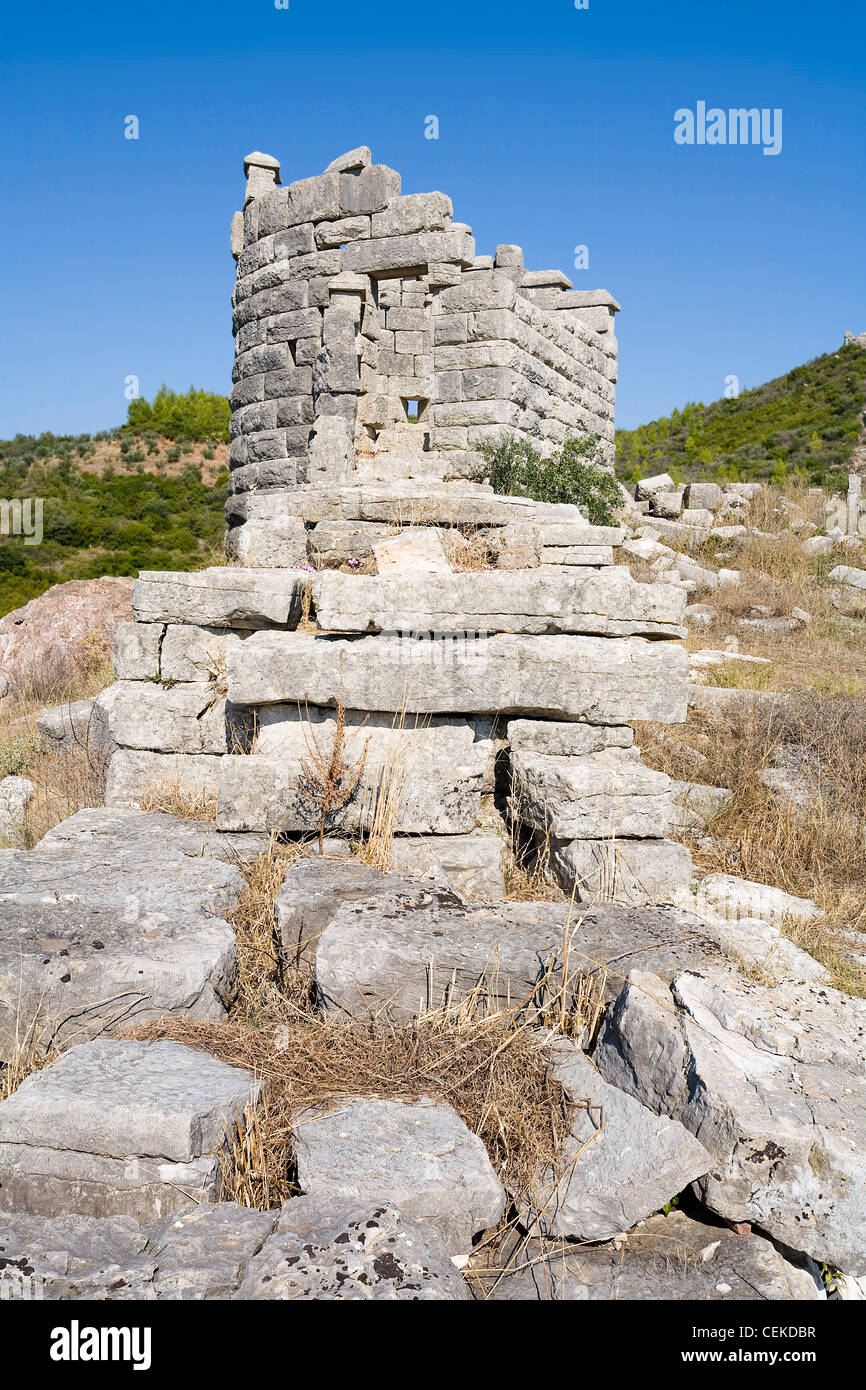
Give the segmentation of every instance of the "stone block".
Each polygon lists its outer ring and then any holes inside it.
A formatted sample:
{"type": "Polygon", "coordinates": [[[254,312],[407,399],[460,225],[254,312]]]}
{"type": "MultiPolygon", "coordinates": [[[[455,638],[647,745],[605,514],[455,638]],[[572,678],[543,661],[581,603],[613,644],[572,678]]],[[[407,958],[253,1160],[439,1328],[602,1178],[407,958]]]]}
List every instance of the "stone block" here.
{"type": "Polygon", "coordinates": [[[492,1168],[486,1149],[449,1105],[426,1098],[411,1102],[370,1098],[348,1098],[329,1112],[309,1111],[300,1114],[293,1131],[299,1182],[304,1192],[315,1199],[367,1206],[383,1200],[421,1224],[432,1224],[452,1258],[458,1265],[468,1261],[474,1235],[498,1223],[506,1204],[505,1193],[492,1168]]]}
{"type": "Polygon", "coordinates": [[[284,1204],[276,1230],[252,1261],[236,1296],[240,1301],[272,1299],[299,1301],[468,1301],[470,1297],[466,1283],[454,1264],[434,1226],[410,1220],[377,1199],[366,1207],[347,1210],[342,1202],[301,1197],[284,1204]]]}
{"type": "Polygon", "coordinates": [[[143,1221],[156,1219],[215,1196],[218,1183],[218,1155],[228,1128],[242,1119],[245,1108],[257,1102],[260,1086],[251,1074],[197,1051],[168,1042],[147,1043],[99,1039],[72,1048],[59,1061],[26,1079],[0,1107],[0,1174],[6,1207],[49,1216],[77,1213],[95,1216],[126,1215],[143,1221]]]}
{"type": "Polygon", "coordinates": [[[175,754],[141,750],[121,749],[113,755],[108,772],[105,797],[107,806],[137,809],[147,796],[160,793],[201,808],[211,805],[215,815],[221,756],[212,754],[175,754]]]}
{"type": "Polygon", "coordinates": [[[337,170],[295,182],[287,187],[286,226],[292,226],[303,223],[314,223],[326,220],[335,220],[341,216],[341,175],[337,170]]]}
{"type": "MultiPolygon", "coordinates": [[[[402,236],[380,237],[348,244],[343,251],[343,269],[365,274],[379,274],[384,271],[405,270],[422,266],[434,261],[466,262],[474,255],[474,240],[464,232],[453,228],[443,231],[423,232],[402,236]]],[[[445,289],[444,294],[452,292],[445,289]]]]}
{"type": "MultiPolygon", "coordinates": [[[[383,165],[371,165],[340,175],[340,210],[343,215],[372,214],[383,211],[400,196],[401,179],[398,172],[383,165]]],[[[356,269],[347,264],[346,269],[356,269]]]]}
{"type": "MultiPolygon", "coordinates": [[[[373,543],[372,549],[379,574],[387,581],[389,575],[424,575],[425,579],[420,582],[420,588],[426,586],[426,575],[451,575],[451,570],[439,532],[432,528],[412,528],[396,536],[373,543]]],[[[327,616],[319,622],[321,626],[330,626],[338,630],[360,630],[355,626],[346,629],[342,620],[349,615],[339,611],[330,611],[330,622],[327,616]]],[[[352,583],[352,590],[346,590],[345,586],[338,585],[337,593],[360,597],[361,603],[370,602],[370,590],[366,588],[362,597],[352,583]]],[[[325,587],[318,591],[327,613],[328,593],[334,593],[334,589],[325,587]]],[[[405,588],[406,580],[402,578],[390,582],[400,588],[405,588]]],[[[369,622],[361,630],[368,630],[369,622]]]]}
{"type": "Polygon", "coordinates": [[[330,222],[319,222],[315,229],[315,244],[318,249],[338,247],[348,242],[371,237],[370,216],[358,215],[341,218],[330,222]]]}
{"type": "Polygon", "coordinates": [[[242,650],[228,650],[226,660],[229,699],[236,704],[306,703],[332,705],[339,699],[355,710],[454,713],[524,714],[614,725],[640,720],[668,723],[686,722],[688,654],[680,647],[628,637],[614,642],[602,637],[498,635],[459,642],[419,641],[411,637],[373,636],[350,640],[304,633],[253,633],[242,650]]]}
{"type": "Polygon", "coordinates": [[[508,743],[514,752],[552,756],[578,756],[600,752],[609,747],[630,748],[634,741],[634,731],[630,726],[612,727],[547,720],[541,721],[518,719],[509,721],[507,728],[508,743]]]}
{"type": "Polygon", "coordinates": [[[452,220],[453,211],[451,199],[441,193],[434,192],[402,196],[385,211],[374,214],[372,220],[372,237],[400,236],[420,232],[446,229],[452,220]]]}
{"type": "Polygon", "coordinates": [[[588,1057],[574,1043],[553,1037],[545,1051],[553,1077],[563,1086],[571,1106],[570,1130],[553,1167],[537,1172],[529,1202],[523,1202],[523,1225],[548,1237],[593,1242],[609,1240],[652,1215],[710,1169],[713,1158],[682,1124],[657,1114],[604,1080],[588,1057]]]}
{"type": "Polygon", "coordinates": [[[649,770],[640,763],[638,749],[609,748],[601,753],[572,757],[519,753],[512,753],[512,803],[516,814],[525,823],[557,840],[621,838],[638,839],[663,837],[672,814],[671,781],[665,774],[649,770]]]}
{"type": "Polygon", "coordinates": [[[451,573],[437,531],[408,531],[405,536],[373,546],[381,573],[377,576],[355,576],[331,572],[318,575],[312,583],[318,625],[326,630],[348,632],[387,631],[554,633],[590,633],[612,636],[682,637],[685,594],[668,585],[643,585],[632,579],[625,566],[599,571],[578,570],[574,575],[546,570],[451,573]],[[412,578],[411,572],[392,578],[379,556],[416,553],[417,537],[436,536],[436,565],[412,578]]]}
{"type": "Polygon", "coordinates": [[[690,852],[684,845],[665,839],[630,839],[609,837],[594,839],[550,840],[551,867],[561,887],[578,901],[605,901],[620,902],[635,906],[676,902],[688,891],[693,872],[690,852]]]}
{"type": "Polygon", "coordinates": [[[218,694],[214,684],[203,682],[167,686],[135,680],[115,683],[109,717],[110,733],[118,747],[192,754],[218,754],[230,751],[234,725],[223,697],[218,694]]]}
{"type": "Polygon", "coordinates": [[[300,618],[305,584],[302,576],[244,570],[235,566],[209,568],[196,572],[142,571],[133,591],[133,608],[139,623],[190,623],[200,626],[221,626],[250,629],[271,626],[295,627],[300,618]]]}

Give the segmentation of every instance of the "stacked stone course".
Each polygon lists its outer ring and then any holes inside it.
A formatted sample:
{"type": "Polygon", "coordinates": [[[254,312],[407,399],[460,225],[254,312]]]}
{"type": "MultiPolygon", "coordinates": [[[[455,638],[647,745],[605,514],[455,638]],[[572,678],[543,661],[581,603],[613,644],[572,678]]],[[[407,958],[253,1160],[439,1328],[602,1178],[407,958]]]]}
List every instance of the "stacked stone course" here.
{"type": "Polygon", "coordinates": [[[608,456],[612,445],[616,343],[611,326],[616,303],[604,292],[576,295],[561,272],[526,272],[520,247],[503,244],[493,257],[477,257],[469,227],[453,221],[451,201],[441,193],[401,195],[399,177],[360,148],[335,161],[323,174],[283,187],[275,159],[251,154],[244,210],[234,218],[236,356],[226,566],[191,575],[143,573],[134,592],[135,623],[121,628],[114,657],[119,683],[104,697],[118,751],[109,771],[108,802],[132,807],[167,782],[212,803],[219,829],[300,835],[317,829],[321,812],[311,785],[339,739],[349,793],[327,819],[329,833],[369,833],[387,801],[400,863],[415,843],[421,867],[447,868],[453,879],[501,897],[509,820],[544,846],[561,883],[584,894],[649,901],[690,879],[689,854],[664,838],[673,813],[670,781],[642,767],[630,720],[684,721],[688,659],[680,647],[685,597],[671,586],[638,584],[614,559],[623,531],[589,524],[578,508],[503,496],[466,476],[478,467],[477,444],[509,427],[549,452],[571,431],[591,434],[608,456]],[[476,542],[487,562],[465,571],[458,560],[476,542]]]}

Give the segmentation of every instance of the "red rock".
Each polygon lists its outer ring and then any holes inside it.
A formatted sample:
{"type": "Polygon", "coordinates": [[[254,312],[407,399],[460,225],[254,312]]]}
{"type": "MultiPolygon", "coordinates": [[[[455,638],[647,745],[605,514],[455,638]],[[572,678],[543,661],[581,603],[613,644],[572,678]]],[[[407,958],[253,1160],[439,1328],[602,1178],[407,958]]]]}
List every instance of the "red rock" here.
{"type": "Polygon", "coordinates": [[[25,605],[0,619],[0,677],[6,677],[11,692],[32,684],[37,698],[78,671],[97,668],[109,657],[115,631],[120,621],[132,620],[131,595],[134,579],[105,577],[86,581],[70,581],[52,587],[25,605]]]}

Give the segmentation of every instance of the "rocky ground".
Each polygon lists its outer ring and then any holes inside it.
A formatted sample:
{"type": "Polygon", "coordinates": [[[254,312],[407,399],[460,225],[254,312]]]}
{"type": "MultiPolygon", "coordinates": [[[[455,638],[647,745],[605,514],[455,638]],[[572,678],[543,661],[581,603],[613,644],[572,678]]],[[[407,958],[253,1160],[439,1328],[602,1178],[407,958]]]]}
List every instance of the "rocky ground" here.
{"type": "MultiPolygon", "coordinates": [[[[620,556],[636,576],[687,588],[691,685],[688,722],[636,726],[646,762],[675,776],[681,815],[671,837],[692,849],[698,874],[689,892],[658,906],[567,900],[543,861],[509,864],[504,881],[469,881],[460,865],[370,862],[342,841],[217,830],[209,805],[144,810],[99,804],[111,736],[92,697],[109,674],[92,660],[56,676],[51,690],[13,690],[0,705],[0,838],[0,1141],[1,1277],[40,1281],[46,1298],[595,1299],[807,1300],[858,1296],[866,1266],[863,1182],[866,1154],[863,841],[866,803],[863,541],[835,531],[822,496],[646,481],[622,513],[628,534],[620,556]]],[[[105,635],[126,613],[112,602],[92,629],[105,635]]]]}

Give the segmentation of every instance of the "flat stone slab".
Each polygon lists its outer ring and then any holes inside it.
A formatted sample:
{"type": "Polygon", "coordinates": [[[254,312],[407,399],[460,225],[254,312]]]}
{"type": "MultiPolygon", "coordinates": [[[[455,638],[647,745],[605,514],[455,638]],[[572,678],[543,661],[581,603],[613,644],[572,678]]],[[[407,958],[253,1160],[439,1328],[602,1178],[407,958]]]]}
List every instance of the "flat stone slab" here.
{"type": "Polygon", "coordinates": [[[604,1241],[624,1232],[665,1205],[710,1168],[713,1159],[680,1123],[659,1116],[622,1091],[607,1083],[584,1053],[570,1041],[552,1037],[544,1052],[554,1078],[562,1084],[573,1108],[570,1130],[553,1168],[538,1173],[530,1204],[523,1206],[523,1224],[545,1236],[574,1238],[583,1241],[604,1241]]]}
{"type": "Polygon", "coordinates": [[[218,1165],[215,1155],[223,1145],[225,1131],[241,1119],[245,1108],[257,1102],[260,1084],[248,1073],[201,1052],[168,1042],[148,1043],[101,1038],[72,1048],[51,1066],[30,1075],[0,1107],[0,1182],[7,1207],[49,1216],[69,1212],[98,1216],[129,1215],[142,1219],[164,1215],[215,1191],[218,1165]]]}
{"type": "Polygon", "coordinates": [[[150,750],[120,749],[112,757],[107,774],[105,800],[108,807],[138,810],[146,797],[159,793],[188,799],[203,805],[210,801],[215,815],[220,773],[224,755],[204,754],[166,753],[150,750]]]}
{"type": "Polygon", "coordinates": [[[542,569],[472,573],[442,573],[365,576],[326,571],[313,579],[312,590],[318,628],[334,632],[443,632],[579,633],[612,636],[684,636],[685,594],[672,586],[641,584],[632,579],[626,567],[613,567],[605,571],[573,576],[542,569]]]}
{"type": "Polygon", "coordinates": [[[757,918],[770,922],[783,922],[788,918],[799,920],[816,920],[824,915],[813,901],[795,896],[772,886],[726,874],[711,874],[697,881],[692,892],[682,903],[708,918],[733,921],[743,918],[757,918]]]}
{"type": "Polygon", "coordinates": [[[507,723],[507,739],[512,752],[553,756],[576,756],[600,752],[609,747],[632,747],[634,740],[634,730],[629,726],[598,726],[564,721],[516,719],[507,723]]]}
{"type": "Polygon", "coordinates": [[[353,1207],[336,1200],[299,1197],[283,1205],[276,1229],[250,1263],[236,1296],[238,1300],[348,1301],[469,1301],[468,1287],[434,1227],[402,1215],[383,1200],[353,1207]]]}
{"type": "Polygon", "coordinates": [[[278,1212],[258,1212],[229,1202],[205,1203],[152,1225],[142,1224],[130,1217],[92,1217],[70,1214],[49,1217],[0,1210],[0,1260],[6,1262],[0,1281],[6,1278],[9,1299],[16,1298],[14,1275],[30,1281],[33,1296],[51,1300],[194,1300],[230,1298],[241,1282],[250,1261],[276,1226],[278,1212]]]}
{"type": "Polygon", "coordinates": [[[243,876],[224,850],[214,853],[215,833],[167,817],[103,809],[81,812],[50,832],[33,851],[0,851],[0,1058],[9,1054],[23,1030],[33,1030],[42,1048],[88,1037],[122,1024],[176,1013],[209,1020],[223,1018],[236,990],[237,951],[234,933],[224,917],[235,906],[243,886],[243,876]]]}
{"type": "Polygon", "coordinates": [[[517,752],[512,754],[511,799],[519,819],[539,831],[549,831],[556,840],[615,838],[663,838],[673,810],[670,778],[665,774],[644,767],[637,748],[613,748],[582,756],[564,757],[517,752]]]}
{"type": "Polygon", "coordinates": [[[142,571],[133,590],[133,610],[139,622],[190,623],[205,626],[240,628],[258,628],[275,626],[295,628],[301,616],[303,595],[306,587],[306,576],[283,569],[246,569],[239,566],[225,566],[190,572],[142,571]]]}
{"type": "Polygon", "coordinates": [[[829,579],[856,589],[866,590],[866,570],[840,564],[830,571],[829,579]]]}
{"type": "Polygon", "coordinates": [[[300,943],[308,960],[315,950],[315,977],[326,1008],[360,1016],[385,1009],[393,1018],[410,1019],[424,1009],[467,996],[483,978],[495,1000],[516,1002],[534,996],[539,980],[551,969],[556,980],[561,972],[563,943],[569,941],[569,969],[592,975],[610,970],[606,988],[611,999],[617,995],[622,979],[619,957],[672,977],[679,969],[702,968],[710,961],[726,962],[722,948],[696,917],[677,908],[627,907],[616,904],[593,904],[573,913],[566,903],[471,903],[442,886],[393,874],[366,879],[354,865],[352,886],[344,882],[336,865],[312,859],[284,880],[282,935],[288,950],[300,943]],[[315,884],[320,870],[323,889],[317,896],[315,884]],[[341,892],[352,895],[342,903],[341,892]]]}
{"type": "Polygon", "coordinates": [[[234,720],[225,700],[211,683],[201,682],[164,685],[140,680],[118,681],[112,688],[108,719],[112,739],[118,747],[195,755],[227,753],[245,741],[243,714],[238,714],[234,720]]]}
{"type": "Polygon", "coordinates": [[[613,1009],[608,1011],[593,1056],[604,1077],[659,1113],[679,1120],[713,1154],[713,1165],[697,1185],[702,1201],[728,1221],[754,1223],[786,1245],[852,1274],[866,1266],[866,1002],[835,992],[824,983],[783,980],[770,988],[752,984],[737,972],[711,965],[663,980],[636,963],[613,1009]]]}
{"type": "Polygon", "coordinates": [[[301,633],[257,632],[240,647],[226,651],[228,696],[237,706],[288,703],[335,705],[339,699],[348,709],[431,714],[441,713],[526,714],[614,725],[641,719],[669,723],[686,721],[688,653],[674,644],[651,642],[635,637],[616,640],[590,636],[526,636],[503,634],[486,638],[443,642],[379,635],[345,639],[301,633]]]}
{"type": "Polygon", "coordinates": [[[451,1257],[462,1263],[469,1257],[473,1235],[496,1224],[505,1208],[505,1193],[492,1168],[486,1149],[449,1105],[424,1098],[414,1102],[361,1098],[346,1100],[331,1112],[306,1112],[297,1119],[293,1132],[300,1187],[311,1197],[361,1207],[383,1199],[413,1220],[434,1225],[451,1257]]]}
{"type": "Polygon", "coordinates": [[[722,1224],[712,1225],[675,1209],[667,1215],[651,1216],[623,1242],[569,1250],[534,1239],[518,1252],[514,1272],[506,1274],[488,1296],[495,1301],[696,1301],[704,1302],[773,1301],[822,1301],[826,1298],[817,1267],[801,1268],[783,1257],[770,1241],[758,1234],[738,1235],[722,1224]]]}

